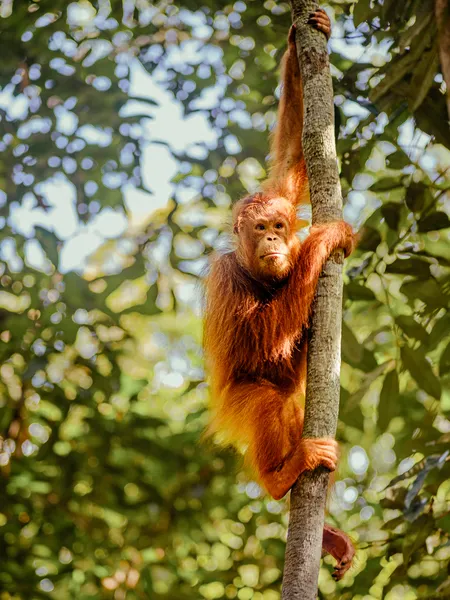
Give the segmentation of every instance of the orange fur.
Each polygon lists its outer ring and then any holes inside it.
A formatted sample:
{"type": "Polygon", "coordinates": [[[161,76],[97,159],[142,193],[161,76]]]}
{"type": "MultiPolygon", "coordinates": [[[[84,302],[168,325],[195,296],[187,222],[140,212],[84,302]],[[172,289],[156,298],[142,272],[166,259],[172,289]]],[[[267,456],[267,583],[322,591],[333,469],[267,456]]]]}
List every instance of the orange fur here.
{"type": "Polygon", "coordinates": [[[240,448],[245,447],[268,490],[275,497],[282,497],[290,488],[303,470],[321,465],[322,446],[315,451],[313,444],[306,457],[300,440],[303,421],[303,411],[297,398],[305,392],[306,362],[306,332],[319,275],[329,255],[338,247],[351,248],[353,237],[350,226],[342,221],[312,228],[310,234],[301,245],[296,237],[292,269],[289,278],[274,287],[255,280],[239,262],[235,251],[215,257],[207,281],[207,297],[204,336],[205,353],[210,374],[212,403],[210,432],[220,432],[223,440],[240,448]],[[270,478],[274,480],[274,489],[271,489],[270,478]]]}
{"type": "MultiPolygon", "coordinates": [[[[272,163],[270,176],[260,192],[236,202],[233,212],[234,231],[237,235],[236,250],[214,256],[206,284],[206,303],[204,337],[205,355],[210,376],[212,404],[209,434],[218,434],[223,443],[233,445],[244,452],[258,474],[260,481],[272,496],[278,499],[285,495],[302,472],[323,465],[334,471],[337,459],[337,445],[334,439],[302,439],[303,409],[298,399],[305,394],[307,333],[317,283],[324,264],[333,251],[342,247],[348,256],[352,249],[354,237],[350,226],[342,221],[311,228],[310,234],[302,244],[296,235],[297,227],[296,206],[307,199],[308,189],[301,139],[303,114],[302,87],[295,47],[291,33],[289,46],[283,61],[283,94],[281,99],[278,124],[271,141],[272,163]]],[[[338,559],[337,571],[344,573],[353,547],[345,534],[326,525],[324,532],[324,548],[338,559]]]]}
{"type": "Polygon", "coordinates": [[[271,165],[270,176],[263,189],[266,194],[275,195],[286,197],[295,205],[309,202],[306,167],[304,159],[302,141],[303,119],[303,90],[295,43],[292,34],[289,34],[288,47],[282,61],[282,93],[279,106],[278,122],[271,139],[271,165]]]}

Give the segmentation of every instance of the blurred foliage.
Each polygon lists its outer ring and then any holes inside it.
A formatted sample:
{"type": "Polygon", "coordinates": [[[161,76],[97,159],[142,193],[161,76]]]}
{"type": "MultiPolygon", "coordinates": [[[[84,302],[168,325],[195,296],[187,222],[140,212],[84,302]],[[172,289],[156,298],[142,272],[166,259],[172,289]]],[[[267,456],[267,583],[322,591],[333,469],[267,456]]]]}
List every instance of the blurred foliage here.
{"type": "MultiPolygon", "coordinates": [[[[268,499],[229,453],[199,442],[205,421],[206,388],[203,380],[198,280],[208,252],[224,243],[231,200],[256,187],[265,174],[268,132],[276,120],[278,66],[290,20],[289,5],[281,2],[151,2],[146,0],[0,1],[0,154],[1,266],[0,317],[0,600],[133,598],[278,600],[289,504],[268,499]],[[63,180],[74,190],[74,207],[81,227],[108,209],[129,216],[124,198],[127,187],[141,188],[151,210],[152,198],[138,170],[154,99],[143,93],[129,111],[130,80],[137,61],[189,112],[202,112],[217,138],[216,144],[173,153],[179,167],[167,206],[104,244],[80,272],[65,272],[60,263],[65,240],[58,236],[58,227],[37,225],[29,236],[20,231],[19,209],[46,216],[56,209],[48,190],[63,180]]],[[[330,520],[352,534],[358,546],[356,566],[339,585],[331,579],[330,558],[325,559],[320,578],[321,599],[449,598],[450,518],[450,319],[449,183],[450,139],[436,45],[436,28],[432,0],[359,0],[356,4],[341,0],[326,5],[335,22],[331,48],[340,164],[346,218],[362,231],[359,248],[346,264],[342,365],[342,403],[338,434],[342,445],[341,467],[330,500],[330,520]]]]}

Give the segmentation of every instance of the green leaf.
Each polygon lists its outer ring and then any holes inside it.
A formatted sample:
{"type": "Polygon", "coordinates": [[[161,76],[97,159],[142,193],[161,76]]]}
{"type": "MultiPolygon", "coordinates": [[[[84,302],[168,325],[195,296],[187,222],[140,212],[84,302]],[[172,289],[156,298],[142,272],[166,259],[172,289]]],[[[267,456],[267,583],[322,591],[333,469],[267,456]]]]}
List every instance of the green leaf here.
{"type": "MultiPolygon", "coordinates": [[[[385,97],[389,98],[389,93],[395,90],[399,96],[399,87],[407,97],[410,87],[405,81],[412,73],[416,64],[428,47],[433,31],[428,30],[425,35],[419,36],[415,39],[413,44],[409,51],[401,55],[396,56],[385,70],[385,76],[373,89],[370,94],[371,100],[376,103],[381,101],[385,97]]],[[[398,1],[394,4],[398,5],[398,1]]]]}
{"type": "Polygon", "coordinates": [[[427,538],[434,530],[436,525],[434,519],[430,513],[422,515],[412,523],[409,530],[404,540],[403,551],[404,563],[408,565],[412,555],[424,545],[427,538]]]}
{"type": "Polygon", "coordinates": [[[378,424],[381,430],[386,430],[392,418],[397,414],[398,406],[399,384],[398,374],[395,369],[389,372],[388,372],[383,383],[378,406],[378,424]]]}
{"type": "MultiPolygon", "coordinates": [[[[360,406],[356,405],[357,406],[353,406],[351,410],[345,410],[341,411],[339,418],[344,423],[349,426],[353,427],[361,431],[365,430],[364,429],[364,418],[362,414],[360,406]]],[[[342,407],[346,407],[350,397],[349,392],[341,386],[340,401],[342,407]]]]}
{"type": "Polygon", "coordinates": [[[424,183],[420,182],[412,182],[408,188],[406,194],[405,198],[405,202],[407,206],[411,211],[416,212],[420,212],[424,206],[425,202],[425,193],[427,189],[424,183]]]}
{"type": "Polygon", "coordinates": [[[424,302],[429,310],[433,310],[437,308],[446,307],[448,303],[448,297],[443,294],[441,286],[434,280],[429,280],[427,281],[411,281],[402,285],[401,290],[411,301],[413,303],[418,299],[424,302]]]}
{"type": "Polygon", "coordinates": [[[439,250],[442,248],[444,252],[448,249],[448,245],[446,240],[441,238],[445,236],[440,236],[441,239],[437,242],[432,242],[431,247],[433,248],[433,252],[431,253],[424,250],[420,250],[414,253],[418,258],[423,257],[431,264],[435,264],[436,260],[441,266],[450,267],[450,259],[438,253],[438,248],[439,250]]]}
{"type": "Polygon", "coordinates": [[[345,362],[352,363],[359,363],[363,356],[363,348],[362,344],[360,344],[351,330],[344,321],[342,324],[342,357],[345,362]]]}
{"type": "Polygon", "coordinates": [[[379,232],[373,227],[365,226],[363,229],[362,234],[358,243],[358,249],[366,251],[375,251],[381,241],[381,236],[379,232]]]}
{"type": "Polygon", "coordinates": [[[389,23],[395,19],[396,8],[397,6],[397,1],[395,0],[384,0],[381,13],[382,17],[385,21],[389,23]]]}
{"type": "Polygon", "coordinates": [[[381,564],[380,557],[373,558],[369,558],[366,563],[363,570],[356,574],[351,589],[352,598],[364,597],[362,596],[366,595],[368,581],[373,582],[383,569],[383,565],[381,564]]]}
{"type": "Polygon", "coordinates": [[[435,136],[436,143],[440,143],[449,148],[450,146],[450,128],[441,126],[448,121],[448,116],[446,108],[445,97],[439,90],[439,85],[431,88],[426,98],[416,111],[414,115],[417,121],[417,126],[424,131],[431,135],[435,136]]]}
{"type": "Polygon", "coordinates": [[[377,299],[371,289],[355,282],[351,282],[345,286],[345,291],[349,299],[356,301],[373,301],[377,299]]]}
{"type": "Polygon", "coordinates": [[[441,385],[439,380],[434,373],[430,364],[421,348],[415,350],[406,345],[401,348],[401,355],[402,361],[405,367],[421,389],[437,399],[439,399],[441,395],[441,385]]]}
{"type": "Polygon", "coordinates": [[[400,517],[396,517],[384,523],[381,529],[391,531],[395,530],[398,526],[405,524],[405,519],[403,515],[398,516],[400,517]]]}
{"type": "Polygon", "coordinates": [[[190,413],[186,416],[185,423],[187,425],[200,418],[206,411],[205,407],[201,409],[192,413],[190,413]]]}
{"type": "Polygon", "coordinates": [[[443,339],[449,335],[450,331],[450,314],[446,313],[438,320],[437,320],[429,336],[428,343],[428,348],[432,349],[436,348],[443,339]]]}
{"type": "Polygon", "coordinates": [[[386,269],[386,273],[395,274],[408,275],[422,279],[428,279],[430,275],[429,267],[429,263],[414,257],[411,257],[407,259],[397,259],[391,264],[387,265],[386,269]]]}
{"type": "Polygon", "coordinates": [[[395,152],[387,157],[386,162],[390,169],[402,169],[411,163],[411,161],[407,154],[401,149],[395,152]]]}
{"type": "Polygon", "coordinates": [[[144,591],[148,594],[149,594],[153,593],[154,589],[153,584],[153,579],[151,571],[149,566],[144,566],[141,570],[141,577],[144,591]]]}
{"type": "Polygon", "coordinates": [[[386,221],[386,222],[390,229],[397,231],[400,220],[400,215],[401,205],[391,202],[389,202],[381,207],[381,212],[386,221]]]}
{"type": "Polygon", "coordinates": [[[429,337],[427,332],[421,324],[414,320],[412,316],[405,315],[401,315],[396,317],[396,321],[397,325],[401,328],[408,337],[422,342],[426,343],[429,337]]]}
{"type": "Polygon", "coordinates": [[[353,19],[355,27],[357,27],[362,23],[368,20],[371,16],[373,12],[370,5],[370,0],[358,0],[353,6],[353,19]]]}
{"type": "Polygon", "coordinates": [[[342,414],[349,412],[359,405],[359,403],[365,395],[377,378],[381,376],[385,372],[387,368],[393,364],[393,360],[388,360],[381,364],[376,366],[371,372],[366,375],[360,385],[359,389],[346,398],[345,404],[343,404],[342,414]]]}
{"type": "Polygon", "coordinates": [[[40,243],[47,256],[53,265],[57,268],[59,261],[58,245],[59,241],[55,234],[39,226],[35,226],[36,238],[40,243]]]}
{"type": "Polygon", "coordinates": [[[156,305],[156,301],[158,296],[158,286],[155,284],[148,289],[146,301],[144,304],[134,305],[122,311],[121,314],[136,313],[144,315],[154,315],[159,314],[163,311],[156,305]]]}
{"type": "Polygon", "coordinates": [[[401,510],[404,506],[404,498],[405,500],[407,489],[400,487],[392,489],[380,502],[380,505],[384,508],[397,509],[401,510]]]}
{"type": "Polygon", "coordinates": [[[415,65],[411,82],[410,87],[413,97],[413,101],[411,105],[411,110],[415,112],[424,100],[433,84],[435,76],[439,63],[437,36],[432,47],[423,53],[418,64],[415,65]]]}
{"type": "Polygon", "coordinates": [[[432,455],[425,458],[421,463],[421,467],[416,477],[408,491],[405,498],[405,507],[408,509],[413,506],[414,501],[421,489],[429,472],[435,468],[440,468],[444,465],[450,450],[446,450],[442,455],[432,455]]]}
{"type": "Polygon", "coordinates": [[[438,230],[445,229],[450,227],[450,220],[447,214],[441,211],[437,211],[419,220],[418,224],[418,228],[419,232],[425,232],[438,230]]]}
{"type": "Polygon", "coordinates": [[[440,358],[439,365],[439,372],[441,377],[449,372],[450,372],[450,342],[443,351],[440,358]]]}
{"type": "Polygon", "coordinates": [[[416,21],[413,25],[406,28],[402,28],[401,34],[399,38],[399,48],[402,53],[405,49],[410,46],[416,36],[420,35],[429,28],[433,26],[434,14],[427,2],[422,2],[417,6],[416,21]]]}
{"type": "Polygon", "coordinates": [[[387,191],[401,187],[402,187],[401,181],[396,177],[386,177],[380,179],[370,186],[370,190],[374,192],[378,191],[381,192],[387,191]]]}
{"type": "Polygon", "coordinates": [[[8,429],[11,423],[13,415],[14,415],[13,409],[8,407],[3,407],[1,412],[0,413],[0,426],[1,430],[3,430],[8,429]]]}

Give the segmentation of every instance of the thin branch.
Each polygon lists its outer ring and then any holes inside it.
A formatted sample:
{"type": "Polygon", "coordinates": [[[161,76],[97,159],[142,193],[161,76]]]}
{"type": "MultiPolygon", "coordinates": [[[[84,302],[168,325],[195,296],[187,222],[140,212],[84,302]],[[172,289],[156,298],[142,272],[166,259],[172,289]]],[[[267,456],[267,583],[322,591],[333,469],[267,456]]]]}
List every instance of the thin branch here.
{"type": "MultiPolygon", "coordinates": [[[[334,136],[334,114],[332,85],[325,37],[307,25],[308,17],[318,6],[310,0],[292,0],[293,19],[297,27],[297,48],[304,88],[304,119],[303,144],[309,180],[313,223],[317,224],[342,218],[342,200],[334,136]]],[[[342,252],[338,252],[326,265],[319,283],[311,327],[311,338],[309,343],[306,405],[303,435],[307,437],[334,437],[336,431],[340,389],[340,347],[342,312],[342,252]]],[[[293,487],[291,494],[291,507],[282,594],[283,600],[316,600],[318,592],[318,577],[321,554],[325,504],[329,475],[323,467],[311,472],[305,472],[293,487]]]]}

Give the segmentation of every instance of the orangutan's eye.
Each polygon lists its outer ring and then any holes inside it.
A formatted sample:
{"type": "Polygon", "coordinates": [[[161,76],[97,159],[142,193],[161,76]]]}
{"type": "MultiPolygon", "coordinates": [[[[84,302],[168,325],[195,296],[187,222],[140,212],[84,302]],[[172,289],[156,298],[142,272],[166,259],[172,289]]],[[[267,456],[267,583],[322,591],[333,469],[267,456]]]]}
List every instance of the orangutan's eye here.
{"type": "Polygon", "coordinates": [[[275,228],[278,229],[282,229],[283,227],[283,223],[279,222],[275,224],[275,228]]]}
{"type": "Polygon", "coordinates": [[[265,230],[265,226],[261,223],[257,223],[259,224],[256,224],[255,229],[259,231],[263,231],[265,230]]]}

